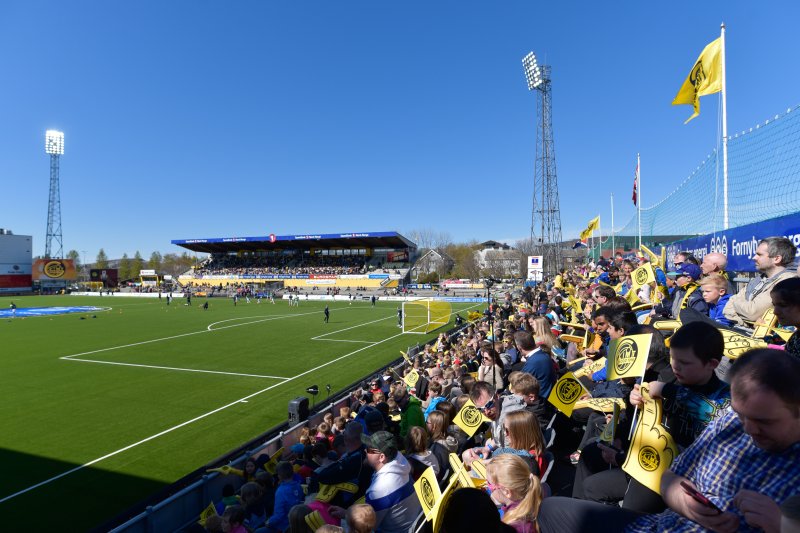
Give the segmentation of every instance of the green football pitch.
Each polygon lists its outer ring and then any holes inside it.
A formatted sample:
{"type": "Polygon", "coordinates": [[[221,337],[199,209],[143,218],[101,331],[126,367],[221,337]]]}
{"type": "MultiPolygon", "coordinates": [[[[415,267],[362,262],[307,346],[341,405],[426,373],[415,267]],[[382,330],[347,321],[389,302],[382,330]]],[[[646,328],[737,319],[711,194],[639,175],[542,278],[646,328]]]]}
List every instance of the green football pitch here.
{"type": "MultiPolygon", "coordinates": [[[[287,301],[233,304],[231,299],[209,299],[209,310],[202,310],[203,298],[195,298],[190,307],[177,297],[168,307],[165,300],[113,297],[54,296],[13,298],[18,307],[98,306],[104,311],[0,320],[0,362],[3,395],[0,404],[0,508],[6,524],[49,530],[86,530],[103,523],[158,490],[286,419],[288,402],[314,383],[324,392],[328,383],[335,392],[398,357],[400,350],[436,335],[403,334],[397,326],[397,303],[330,302],[330,323],[323,323],[323,302],[301,301],[299,307],[289,307],[287,301]]],[[[453,312],[480,308],[482,304],[453,304],[453,312]]],[[[11,299],[3,298],[0,304],[6,310],[11,299]]]]}

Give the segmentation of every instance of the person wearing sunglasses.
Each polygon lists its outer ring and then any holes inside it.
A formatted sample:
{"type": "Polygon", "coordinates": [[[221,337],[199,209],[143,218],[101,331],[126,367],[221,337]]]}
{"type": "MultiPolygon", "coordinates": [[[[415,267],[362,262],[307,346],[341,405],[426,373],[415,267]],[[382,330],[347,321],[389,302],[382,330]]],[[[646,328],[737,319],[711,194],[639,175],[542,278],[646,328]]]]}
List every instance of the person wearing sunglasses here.
{"type": "Polygon", "coordinates": [[[505,429],[505,418],[508,413],[523,409],[525,404],[512,397],[506,397],[510,401],[502,401],[496,390],[491,384],[484,381],[477,381],[470,391],[470,399],[476,407],[490,422],[490,427],[492,438],[486,440],[483,445],[466,450],[462,455],[463,462],[468,465],[474,460],[488,458],[495,449],[508,446],[508,436],[505,429]]]}

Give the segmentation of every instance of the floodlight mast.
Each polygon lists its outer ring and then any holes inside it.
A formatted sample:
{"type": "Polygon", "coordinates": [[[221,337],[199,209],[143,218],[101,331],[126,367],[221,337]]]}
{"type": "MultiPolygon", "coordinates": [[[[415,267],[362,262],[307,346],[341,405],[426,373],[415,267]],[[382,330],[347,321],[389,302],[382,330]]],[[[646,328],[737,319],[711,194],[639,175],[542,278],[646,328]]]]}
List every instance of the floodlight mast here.
{"type": "Polygon", "coordinates": [[[63,258],[63,252],[60,199],[60,178],[59,174],[60,156],[64,154],[64,132],[53,130],[46,130],[45,152],[50,155],[50,181],[46,238],[45,258],[63,258]]]}
{"type": "Polygon", "coordinates": [[[560,204],[555,159],[552,123],[550,66],[539,65],[535,53],[529,52],[522,61],[529,91],[537,91],[537,127],[534,182],[532,201],[531,234],[531,243],[535,250],[534,254],[542,256],[544,274],[553,277],[562,266],[561,247],[562,236],[560,214],[560,204]]]}

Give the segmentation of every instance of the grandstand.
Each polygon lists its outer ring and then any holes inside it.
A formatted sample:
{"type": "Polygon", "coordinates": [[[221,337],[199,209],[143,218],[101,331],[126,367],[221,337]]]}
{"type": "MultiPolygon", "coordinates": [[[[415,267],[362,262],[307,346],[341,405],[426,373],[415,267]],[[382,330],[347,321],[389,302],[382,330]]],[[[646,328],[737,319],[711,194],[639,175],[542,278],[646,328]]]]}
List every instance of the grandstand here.
{"type": "Polygon", "coordinates": [[[340,289],[359,287],[368,290],[392,289],[408,281],[409,270],[416,256],[417,248],[413,242],[396,232],[368,232],[362,233],[314,234],[275,236],[211,238],[175,240],[171,243],[194,252],[210,254],[208,259],[179,278],[181,285],[195,286],[264,285],[277,283],[278,287],[300,291],[317,291],[321,289],[340,289]]]}

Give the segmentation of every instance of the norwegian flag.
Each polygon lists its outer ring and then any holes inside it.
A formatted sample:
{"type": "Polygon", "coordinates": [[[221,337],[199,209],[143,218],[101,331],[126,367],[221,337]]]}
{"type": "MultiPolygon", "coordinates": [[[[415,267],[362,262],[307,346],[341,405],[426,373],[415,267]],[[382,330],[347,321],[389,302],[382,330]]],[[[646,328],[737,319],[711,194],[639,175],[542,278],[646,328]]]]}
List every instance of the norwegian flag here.
{"type": "Polygon", "coordinates": [[[632,200],[635,206],[637,205],[638,197],[638,192],[639,170],[639,166],[637,162],[635,173],[634,185],[633,183],[633,185],[632,200]]]}

